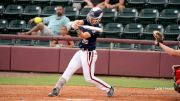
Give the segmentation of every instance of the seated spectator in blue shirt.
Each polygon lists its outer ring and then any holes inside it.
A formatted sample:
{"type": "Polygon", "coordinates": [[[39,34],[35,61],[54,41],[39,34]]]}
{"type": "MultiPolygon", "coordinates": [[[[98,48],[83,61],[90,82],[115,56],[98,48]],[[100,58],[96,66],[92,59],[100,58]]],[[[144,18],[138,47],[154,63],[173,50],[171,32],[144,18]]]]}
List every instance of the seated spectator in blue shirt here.
{"type": "MultiPolygon", "coordinates": [[[[64,8],[62,6],[58,6],[55,8],[56,14],[57,15],[54,15],[47,17],[42,18],[43,22],[36,24],[36,26],[31,29],[31,30],[27,32],[19,33],[21,35],[33,35],[48,36],[56,36],[60,33],[61,33],[59,29],[60,27],[65,26],[69,27],[68,24],[70,22],[69,18],[64,15],[64,8]]],[[[29,21],[30,24],[34,22],[34,18],[30,20],[29,21]]]]}
{"type": "Polygon", "coordinates": [[[126,7],[123,5],[125,4],[125,0],[105,0],[105,8],[116,8],[117,10],[121,10],[126,7]]]}

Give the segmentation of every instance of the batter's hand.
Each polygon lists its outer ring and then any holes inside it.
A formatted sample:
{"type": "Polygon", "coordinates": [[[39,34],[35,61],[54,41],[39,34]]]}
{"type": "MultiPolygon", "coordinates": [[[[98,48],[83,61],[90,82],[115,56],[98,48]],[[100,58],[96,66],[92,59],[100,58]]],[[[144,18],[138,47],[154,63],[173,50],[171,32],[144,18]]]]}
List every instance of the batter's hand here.
{"type": "Polygon", "coordinates": [[[76,21],[72,22],[71,27],[76,30],[79,29],[80,26],[83,25],[84,21],[83,23],[83,20],[74,20],[76,21]]]}

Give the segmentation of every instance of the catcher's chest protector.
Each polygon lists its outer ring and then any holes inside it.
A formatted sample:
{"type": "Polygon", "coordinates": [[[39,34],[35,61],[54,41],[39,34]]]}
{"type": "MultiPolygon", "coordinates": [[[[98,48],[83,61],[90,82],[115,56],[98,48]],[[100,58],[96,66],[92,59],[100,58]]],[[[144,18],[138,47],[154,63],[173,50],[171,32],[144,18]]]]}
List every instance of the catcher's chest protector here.
{"type": "Polygon", "coordinates": [[[176,78],[176,81],[180,80],[180,69],[179,69],[175,71],[176,73],[175,72],[176,76],[175,74],[176,78]]]}

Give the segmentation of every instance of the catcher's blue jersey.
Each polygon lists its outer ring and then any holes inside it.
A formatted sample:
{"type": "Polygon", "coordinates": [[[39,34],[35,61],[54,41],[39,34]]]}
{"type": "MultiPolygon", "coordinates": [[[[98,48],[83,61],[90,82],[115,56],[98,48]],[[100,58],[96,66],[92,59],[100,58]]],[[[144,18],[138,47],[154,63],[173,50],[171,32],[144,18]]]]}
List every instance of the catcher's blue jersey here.
{"type": "MultiPolygon", "coordinates": [[[[87,39],[82,39],[79,44],[79,48],[84,48],[86,50],[95,50],[96,48],[96,40],[97,38],[100,34],[101,33],[93,30],[86,29],[82,27],[80,27],[80,30],[84,32],[89,32],[91,35],[91,37],[87,39]]],[[[92,26],[90,23],[89,20],[88,22],[86,18],[85,20],[82,21],[84,21],[84,25],[87,25],[92,26]]],[[[100,27],[100,25],[98,24],[94,25],[93,26],[95,27],[100,27]]]]}

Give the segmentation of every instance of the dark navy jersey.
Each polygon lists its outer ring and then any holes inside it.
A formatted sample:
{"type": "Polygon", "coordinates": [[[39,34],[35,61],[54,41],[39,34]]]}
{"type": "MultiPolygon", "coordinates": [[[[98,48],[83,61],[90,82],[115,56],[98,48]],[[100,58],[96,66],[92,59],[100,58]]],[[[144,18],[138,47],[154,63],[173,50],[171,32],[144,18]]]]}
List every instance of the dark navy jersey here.
{"type": "MultiPolygon", "coordinates": [[[[89,50],[95,50],[96,48],[96,40],[97,38],[100,34],[101,33],[93,30],[86,29],[82,27],[80,27],[80,30],[83,32],[89,32],[91,35],[91,37],[87,39],[82,39],[79,44],[79,48],[84,48],[86,51],[86,49],[89,50]]],[[[90,25],[92,24],[86,19],[84,20],[82,21],[84,21],[84,25],[87,25],[96,27],[100,27],[100,25],[98,24],[94,25],[90,25]]]]}

